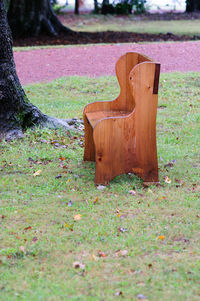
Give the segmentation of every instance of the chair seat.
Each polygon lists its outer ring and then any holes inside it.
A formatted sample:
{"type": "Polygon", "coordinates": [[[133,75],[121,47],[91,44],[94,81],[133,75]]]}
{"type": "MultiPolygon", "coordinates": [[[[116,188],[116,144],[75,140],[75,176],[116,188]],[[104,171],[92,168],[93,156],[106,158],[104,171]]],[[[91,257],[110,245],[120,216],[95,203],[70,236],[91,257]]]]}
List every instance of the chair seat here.
{"type": "Polygon", "coordinates": [[[92,112],[86,113],[86,116],[91,126],[94,128],[94,127],[97,123],[100,120],[111,117],[118,117],[123,116],[121,117],[127,116],[132,112],[130,111],[95,111],[97,112],[92,112]]]}

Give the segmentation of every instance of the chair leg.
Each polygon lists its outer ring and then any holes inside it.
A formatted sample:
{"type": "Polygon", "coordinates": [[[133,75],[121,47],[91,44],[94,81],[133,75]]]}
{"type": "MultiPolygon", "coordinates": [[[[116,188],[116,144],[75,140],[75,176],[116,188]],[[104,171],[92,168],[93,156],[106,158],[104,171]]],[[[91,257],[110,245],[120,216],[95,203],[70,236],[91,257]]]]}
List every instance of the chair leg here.
{"type": "Polygon", "coordinates": [[[119,120],[106,119],[101,122],[95,127],[94,132],[95,153],[96,161],[95,184],[109,184],[107,183],[118,175],[126,172],[124,164],[124,158],[123,156],[124,152],[124,148],[122,140],[123,138],[123,123],[120,129],[118,124],[119,120]]]}
{"type": "Polygon", "coordinates": [[[96,163],[95,178],[94,182],[97,184],[102,184],[107,185],[109,182],[111,180],[116,176],[113,172],[112,165],[112,161],[113,159],[109,159],[109,157],[111,158],[113,154],[109,154],[104,151],[102,154],[100,150],[99,149],[97,144],[96,146],[97,151],[96,158],[96,163]]]}
{"type": "Polygon", "coordinates": [[[136,163],[133,169],[133,172],[144,180],[144,182],[159,182],[158,169],[157,155],[156,136],[155,130],[156,129],[152,130],[150,134],[145,136],[141,134],[140,136],[138,135],[136,150],[136,163]]]}
{"type": "Polygon", "coordinates": [[[138,177],[142,178],[144,182],[153,183],[158,183],[159,181],[158,168],[157,166],[153,166],[155,167],[151,167],[153,168],[149,170],[147,169],[145,169],[145,167],[140,168],[138,167],[134,167],[132,170],[132,172],[138,176],[138,177]]]}
{"type": "Polygon", "coordinates": [[[95,161],[95,147],[93,137],[93,130],[92,126],[91,126],[85,116],[84,120],[85,132],[85,143],[84,152],[84,156],[83,160],[86,161],[95,161]]]}

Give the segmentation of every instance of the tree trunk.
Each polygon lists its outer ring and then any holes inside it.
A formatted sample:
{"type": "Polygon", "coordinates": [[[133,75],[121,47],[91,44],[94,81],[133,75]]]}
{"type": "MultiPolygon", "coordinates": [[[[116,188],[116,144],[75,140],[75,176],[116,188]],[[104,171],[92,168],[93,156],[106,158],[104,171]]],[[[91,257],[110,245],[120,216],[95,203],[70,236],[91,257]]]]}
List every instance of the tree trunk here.
{"type": "Polygon", "coordinates": [[[94,0],[94,13],[97,14],[99,13],[99,8],[98,1],[96,0],[94,0]]]}
{"type": "Polygon", "coordinates": [[[56,127],[63,126],[67,128],[71,128],[66,121],[53,118],[46,115],[42,113],[38,108],[31,104],[26,96],[24,91],[21,85],[17,75],[13,56],[11,31],[8,25],[6,13],[4,3],[4,1],[0,0],[0,138],[5,137],[8,139],[10,139],[22,136],[23,131],[29,127],[38,126],[43,126],[56,127]]]}
{"type": "Polygon", "coordinates": [[[75,0],[75,6],[74,13],[77,15],[79,15],[79,0],[75,0]]]}
{"type": "Polygon", "coordinates": [[[200,0],[186,0],[186,12],[192,12],[199,11],[200,9],[200,0]]]}
{"type": "Polygon", "coordinates": [[[39,36],[40,34],[57,35],[61,32],[73,32],[69,28],[65,27],[57,18],[52,8],[49,0],[11,0],[8,12],[8,21],[14,38],[17,37],[22,37],[39,36]]]}

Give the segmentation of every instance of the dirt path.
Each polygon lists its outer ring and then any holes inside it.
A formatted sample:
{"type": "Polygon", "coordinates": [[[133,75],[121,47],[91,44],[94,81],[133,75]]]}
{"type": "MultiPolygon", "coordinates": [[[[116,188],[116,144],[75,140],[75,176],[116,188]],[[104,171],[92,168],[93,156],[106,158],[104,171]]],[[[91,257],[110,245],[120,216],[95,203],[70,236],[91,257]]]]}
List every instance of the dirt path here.
{"type": "Polygon", "coordinates": [[[96,77],[106,75],[111,75],[115,74],[114,67],[117,60],[124,52],[135,51],[144,54],[161,63],[161,72],[170,72],[179,71],[183,72],[192,71],[200,71],[200,42],[177,42],[173,43],[129,44],[114,44],[87,46],[81,46],[62,48],[56,48],[42,49],[20,52],[15,52],[15,60],[18,74],[22,84],[25,85],[30,83],[47,82],[63,76],[79,75],[82,76],[96,77]]]}

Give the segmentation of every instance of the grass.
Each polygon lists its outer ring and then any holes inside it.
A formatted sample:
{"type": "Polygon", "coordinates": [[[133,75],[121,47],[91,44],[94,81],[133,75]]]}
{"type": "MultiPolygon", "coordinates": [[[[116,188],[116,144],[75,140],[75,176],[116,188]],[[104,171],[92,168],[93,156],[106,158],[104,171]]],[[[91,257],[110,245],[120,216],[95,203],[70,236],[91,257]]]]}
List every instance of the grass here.
{"type": "Polygon", "coordinates": [[[180,35],[184,34],[193,36],[194,35],[200,35],[200,19],[182,20],[150,20],[139,17],[133,15],[127,16],[115,16],[107,15],[109,16],[82,14],[79,16],[74,16],[66,14],[67,15],[60,16],[62,22],[67,26],[74,30],[79,31],[88,31],[92,32],[99,31],[109,31],[107,30],[116,31],[124,31],[142,33],[153,33],[155,34],[172,32],[173,34],[180,35]]]}
{"type": "MultiPolygon", "coordinates": [[[[1,275],[0,288],[2,301],[15,300],[113,300],[118,299],[137,300],[139,294],[145,296],[149,300],[199,300],[200,296],[199,225],[199,145],[199,73],[180,73],[162,75],[161,79],[157,125],[158,152],[161,186],[144,188],[141,181],[133,175],[123,175],[116,178],[103,190],[98,190],[93,183],[95,168],[94,163],[83,163],[83,135],[62,131],[38,130],[26,132],[24,139],[6,143],[2,141],[0,145],[0,220],[1,232],[0,271],[1,275]],[[166,175],[171,181],[170,185],[163,180],[166,175]],[[170,161],[174,162],[173,168],[166,166],[170,161]],[[128,190],[135,190],[136,196],[130,194],[128,190]],[[78,269],[72,266],[78,260],[78,269]],[[38,177],[33,175],[40,169],[38,177]],[[74,221],[74,215],[78,215],[78,220],[74,221]]],[[[26,86],[25,89],[31,101],[46,113],[63,118],[75,116],[80,117],[85,104],[94,100],[113,99],[118,93],[118,86],[113,76],[96,79],[77,77],[58,79],[51,83],[26,86]]]]}

